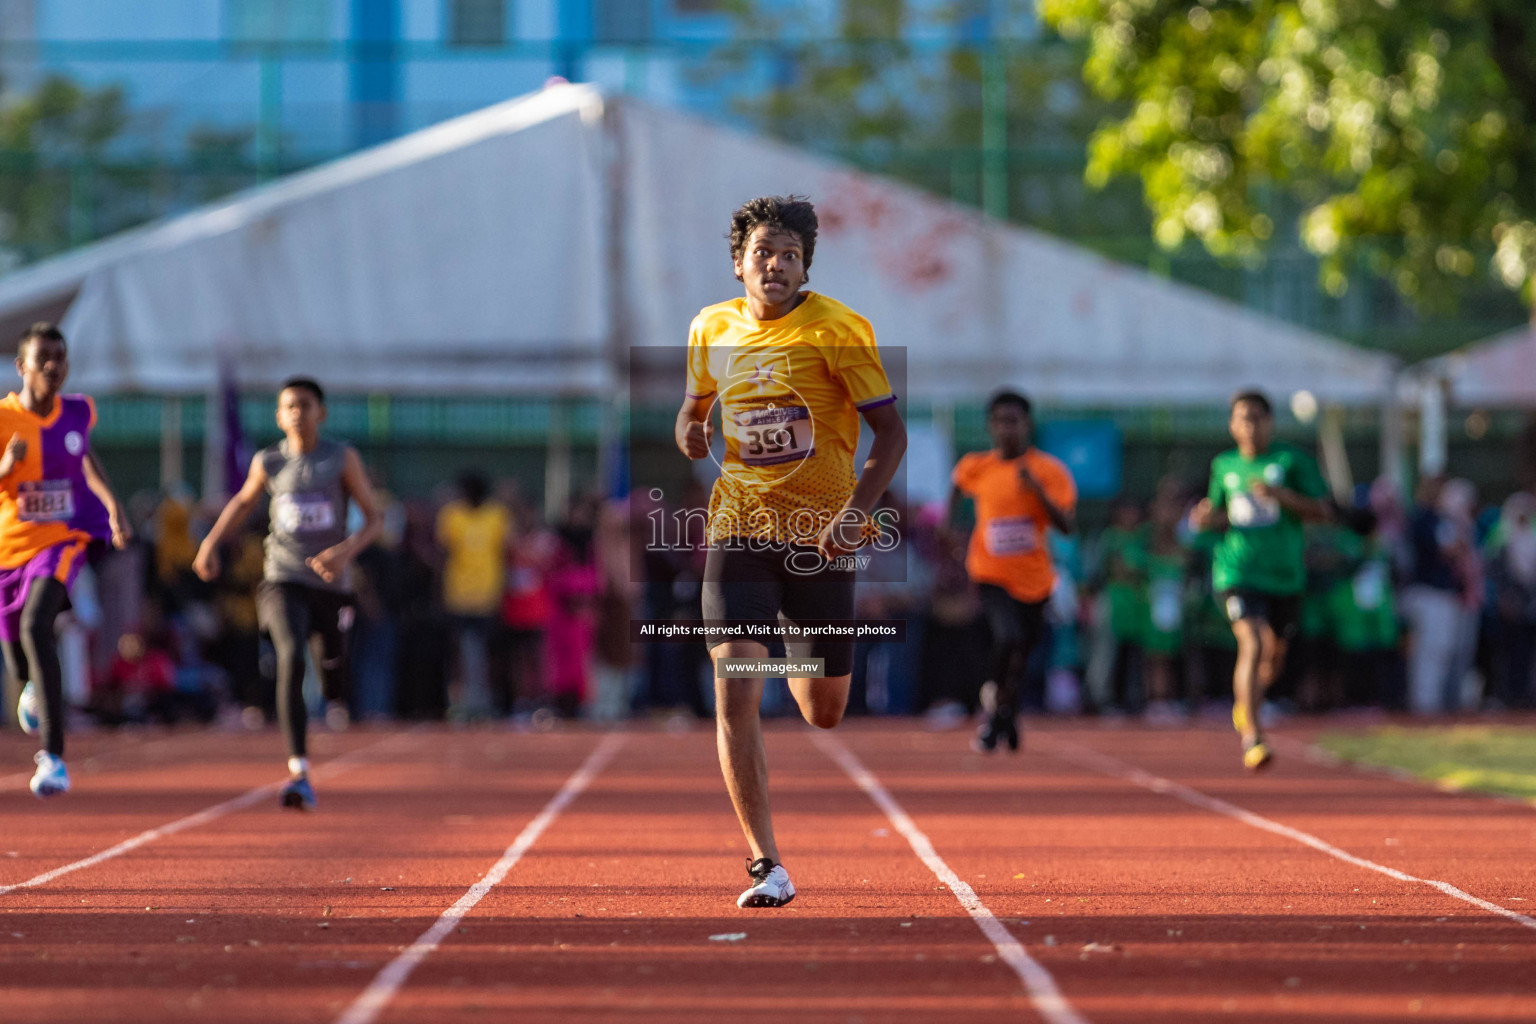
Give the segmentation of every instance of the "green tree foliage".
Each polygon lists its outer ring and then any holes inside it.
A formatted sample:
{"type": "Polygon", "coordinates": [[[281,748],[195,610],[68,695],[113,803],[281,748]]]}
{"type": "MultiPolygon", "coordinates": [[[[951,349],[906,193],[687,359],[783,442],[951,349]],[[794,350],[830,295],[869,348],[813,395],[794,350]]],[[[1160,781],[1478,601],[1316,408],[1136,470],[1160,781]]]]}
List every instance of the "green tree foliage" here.
{"type": "Polygon", "coordinates": [[[126,124],[124,96],[118,88],[89,90],[61,77],[49,77],[32,92],[0,107],[0,260],[9,252],[11,264],[40,253],[57,251],[91,233],[82,222],[85,210],[80,176],[73,170],[99,161],[126,124]]]}
{"type": "Polygon", "coordinates": [[[1335,296],[1346,290],[1351,269],[1364,265],[1389,278],[1403,295],[1424,306],[1444,306],[1486,271],[1532,304],[1536,259],[1536,5],[1527,0],[1038,0],[1042,18],[1067,38],[1088,42],[1084,77],[1100,98],[1125,104],[1126,114],[1102,124],[1091,140],[1087,177],[1099,185],[1121,176],[1139,176],[1160,244],[1171,249],[1193,236],[1218,256],[1241,258],[1260,253],[1281,220],[1299,207],[1300,240],[1321,258],[1322,285],[1335,296]]]}

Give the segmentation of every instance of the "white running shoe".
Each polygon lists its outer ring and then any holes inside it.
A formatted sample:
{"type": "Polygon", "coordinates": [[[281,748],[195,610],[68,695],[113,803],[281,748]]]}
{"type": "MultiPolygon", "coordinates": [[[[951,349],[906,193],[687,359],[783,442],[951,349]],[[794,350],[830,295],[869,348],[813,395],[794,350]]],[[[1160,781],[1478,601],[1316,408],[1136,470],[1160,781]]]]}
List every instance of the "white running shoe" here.
{"type": "Polygon", "coordinates": [[[67,793],[71,786],[64,760],[44,751],[38,751],[34,758],[37,768],[30,782],[31,791],[40,799],[67,793]]]}
{"type": "Polygon", "coordinates": [[[742,908],[768,908],[785,906],[791,902],[795,895],[795,889],[785,869],[767,857],[748,862],[748,872],[754,879],[754,884],[740,895],[736,904],[742,908]]]}
{"type": "Polygon", "coordinates": [[[18,722],[23,732],[29,735],[37,735],[40,729],[40,713],[36,688],[34,682],[28,681],[21,692],[18,702],[16,711],[18,722]]]}

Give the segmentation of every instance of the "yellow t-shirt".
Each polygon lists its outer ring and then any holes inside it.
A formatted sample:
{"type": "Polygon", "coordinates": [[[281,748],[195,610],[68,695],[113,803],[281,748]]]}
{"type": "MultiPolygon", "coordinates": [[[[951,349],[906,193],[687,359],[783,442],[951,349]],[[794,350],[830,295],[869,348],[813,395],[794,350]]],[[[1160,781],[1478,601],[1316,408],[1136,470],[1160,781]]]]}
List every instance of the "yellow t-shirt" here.
{"type": "Polygon", "coordinates": [[[733,536],[809,544],[852,494],[856,478],[852,462],[860,431],[860,413],[896,400],[882,366],[870,323],[844,305],[817,293],[807,292],[798,308],[772,322],[753,319],[744,297],[707,307],[692,321],[689,337],[687,391],[694,398],[717,396],[726,441],[721,473],[710,500],[708,539],[712,544],[733,536]]]}
{"type": "Polygon", "coordinates": [[[505,551],[511,520],[507,508],[491,500],[475,508],[459,500],[444,505],[438,516],[436,530],[438,541],[446,553],[443,580],[444,605],[451,614],[480,616],[494,614],[499,608],[505,581],[505,551]]]}

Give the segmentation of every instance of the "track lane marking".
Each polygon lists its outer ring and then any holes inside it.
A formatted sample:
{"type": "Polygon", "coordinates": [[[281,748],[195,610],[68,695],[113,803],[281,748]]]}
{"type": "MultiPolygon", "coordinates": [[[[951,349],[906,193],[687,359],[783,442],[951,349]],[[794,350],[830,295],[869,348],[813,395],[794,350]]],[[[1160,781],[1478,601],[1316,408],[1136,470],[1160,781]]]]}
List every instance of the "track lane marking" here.
{"type": "Polygon", "coordinates": [[[1080,744],[1036,732],[1034,736],[1037,745],[1044,745],[1054,756],[1073,764],[1114,778],[1118,778],[1155,793],[1173,797],[1196,807],[1229,817],[1264,831],[1289,839],[1352,865],[1384,875],[1398,881],[1425,885],[1524,927],[1536,930],[1536,919],[1475,896],[1447,882],[1419,877],[1352,854],[1311,834],[1275,821],[1184,785],[1156,775],[1080,744]]]}
{"type": "Polygon", "coordinates": [[[369,1024],[377,1018],[419,964],[432,953],[484,896],[501,881],[563,811],[593,780],[609,762],[627,738],[621,734],[608,734],[566,781],[535,818],[526,825],[496,863],[425,932],[380,971],[368,986],[337,1019],[336,1024],[369,1024]]]}
{"type": "Polygon", "coordinates": [[[1086,1020],[1066,1000],[1049,971],[1027,953],[1024,947],[1002,924],[965,881],[955,873],[937,852],[932,843],[873,774],[845,747],[825,732],[812,733],[812,741],[851,778],[880,809],[898,832],[906,839],[916,855],[950,891],[995,948],[1001,960],[1009,966],[1021,980],[1035,1009],[1051,1024],[1087,1024],[1086,1020]]]}
{"type": "MultiPolygon", "coordinates": [[[[275,794],[288,780],[282,779],[255,788],[243,794],[167,824],[141,833],[97,853],[15,884],[0,886],[0,896],[17,890],[44,885],[64,875],[96,865],[123,855],[159,839],[194,828],[250,806],[275,794]]],[[[362,755],[411,734],[394,734],[344,754],[316,768],[314,774],[316,778],[331,778],[349,771],[363,763],[362,755]]]]}

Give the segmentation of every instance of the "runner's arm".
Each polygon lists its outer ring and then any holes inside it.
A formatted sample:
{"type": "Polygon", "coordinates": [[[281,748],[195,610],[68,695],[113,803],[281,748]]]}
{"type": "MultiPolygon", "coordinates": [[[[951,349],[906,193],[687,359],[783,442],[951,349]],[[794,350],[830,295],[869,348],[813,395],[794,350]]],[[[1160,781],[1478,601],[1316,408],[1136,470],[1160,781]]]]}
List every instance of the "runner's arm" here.
{"type": "Polygon", "coordinates": [[[1064,535],[1070,535],[1075,532],[1076,526],[1075,513],[1060,508],[1042,493],[1041,500],[1054,527],[1058,532],[1064,535]]]}
{"type": "Polygon", "coordinates": [[[342,481],[345,492],[364,517],[364,524],[353,534],[307,561],[309,567],[328,582],[335,580],[353,559],[372,544],[382,532],[383,522],[367,472],[357,451],[350,447],[345,449],[342,481]]]}
{"type": "Polygon", "coordinates": [[[108,513],[114,548],[122,549],[132,540],[133,532],[123,512],[121,505],[112,488],[109,479],[94,452],[87,451],[81,467],[88,487],[105,507],[108,513]]]}
{"type": "Polygon", "coordinates": [[[1018,473],[1021,484],[1041,502],[1053,527],[1064,535],[1071,535],[1075,529],[1075,512],[1069,509],[1063,509],[1052,500],[1044,487],[1026,465],[1021,465],[1018,473]]]}
{"type": "Polygon", "coordinates": [[[1020,474],[1026,487],[1030,489],[1043,506],[1052,525],[1060,534],[1069,535],[1076,531],[1075,512],[1062,508],[1053,502],[1039,482],[1025,471],[1020,474]]]}
{"type": "Polygon", "coordinates": [[[200,546],[193,567],[197,575],[205,581],[212,581],[219,573],[218,548],[230,534],[239,529],[251,512],[267,486],[268,480],[262,457],[259,453],[253,458],[247,479],[240,489],[228,502],[200,546]]]}
{"type": "Polygon", "coordinates": [[[713,424],[710,417],[715,395],[696,397],[690,394],[685,397],[675,423],[675,442],[680,451],[691,459],[697,460],[708,457],[713,435],[713,424]]]}
{"type": "Polygon", "coordinates": [[[1254,495],[1272,497],[1284,509],[1305,522],[1325,522],[1331,520],[1332,514],[1328,502],[1324,499],[1310,498],[1299,492],[1285,487],[1274,487],[1261,482],[1256,482],[1251,486],[1254,495]]]}
{"type": "Polygon", "coordinates": [[[1189,521],[1194,530],[1199,531],[1223,532],[1228,528],[1229,523],[1225,509],[1216,505],[1210,498],[1203,498],[1190,510],[1189,521]]]}
{"type": "Polygon", "coordinates": [[[349,447],[346,451],[343,473],[343,483],[350,500],[357,505],[364,518],[364,524],[343,543],[351,547],[350,557],[354,557],[372,545],[383,532],[384,522],[367,471],[357,451],[349,447]]]}
{"type": "Polygon", "coordinates": [[[867,516],[874,508],[893,480],[907,447],[906,429],[894,402],[867,409],[862,416],[873,432],[873,440],[869,454],[859,475],[854,490],[845,507],[856,510],[867,516]]]}
{"type": "Polygon", "coordinates": [[[849,522],[863,524],[893,480],[907,446],[906,429],[894,402],[867,409],[862,416],[873,432],[873,440],[869,454],[858,476],[853,493],[844,505],[844,510],[857,513],[857,520],[850,518],[849,522]]]}
{"type": "Polygon", "coordinates": [[[857,480],[853,492],[842,508],[824,527],[818,537],[816,546],[824,558],[831,560],[855,550],[861,545],[864,524],[869,520],[871,512],[892,481],[906,448],[906,430],[894,403],[887,403],[867,410],[861,413],[875,435],[869,455],[857,480]]]}
{"type": "Polygon", "coordinates": [[[25,458],[27,450],[27,441],[18,433],[14,433],[0,455],[0,481],[8,478],[25,458]]]}
{"type": "Polygon", "coordinates": [[[1207,496],[1196,503],[1189,513],[1188,520],[1192,529],[1198,532],[1224,532],[1230,525],[1225,505],[1225,492],[1220,483],[1214,463],[1213,466],[1207,496]]]}

